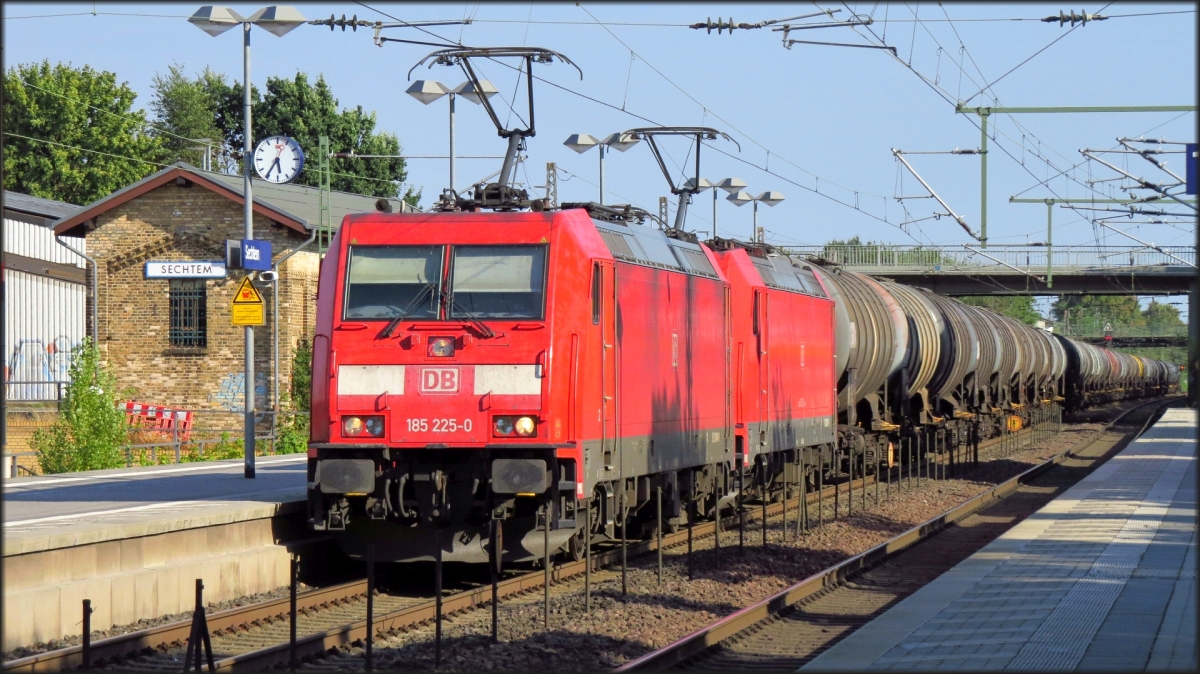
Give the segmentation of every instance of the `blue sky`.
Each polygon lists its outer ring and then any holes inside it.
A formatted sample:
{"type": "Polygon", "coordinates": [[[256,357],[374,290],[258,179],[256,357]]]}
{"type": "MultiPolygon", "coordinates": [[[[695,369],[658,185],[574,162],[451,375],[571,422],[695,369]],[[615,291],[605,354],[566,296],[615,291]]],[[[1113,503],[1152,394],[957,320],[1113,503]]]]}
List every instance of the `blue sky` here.
{"type": "MultiPolygon", "coordinates": [[[[702,176],[743,178],[752,193],[777,189],[787,200],[773,208],[760,207],[760,221],[775,244],[816,243],[853,236],[897,243],[968,244],[967,234],[951,218],[930,219],[939,206],[931,199],[906,200],[907,216],[894,196],[922,194],[921,187],[896,163],[890,148],[924,152],[979,147],[978,118],[954,113],[953,100],[970,99],[970,104],[1023,106],[1184,105],[1196,102],[1196,20],[1194,4],[1092,3],[1070,8],[1113,17],[1075,28],[1035,20],[1067,9],[1064,4],[998,3],[631,4],[385,3],[298,3],[308,19],[357,14],[359,18],[409,21],[473,19],[472,24],[429,28],[436,35],[473,46],[528,45],[559,50],[580,66],[584,77],[562,64],[536,66],[536,75],[610,105],[603,105],[549,86],[536,85],[538,134],[528,142],[527,184],[542,185],[549,160],[561,166],[559,197],[562,201],[596,199],[597,151],[579,155],[561,144],[570,133],[606,134],[648,124],[627,111],[661,124],[713,126],[728,133],[741,145],[717,141],[733,158],[702,151],[702,176]],[[793,31],[793,38],[866,45],[882,40],[896,48],[899,61],[881,49],[781,44],[781,34],[764,29],[711,34],[681,26],[719,15],[745,23],[809,14],[819,9],[839,9],[833,19],[872,16],[871,27],[793,31]],[[982,94],[975,93],[1045,47],[982,94]]],[[[47,59],[113,71],[139,93],[135,106],[149,109],[152,78],[174,61],[193,73],[207,66],[240,80],[243,63],[237,30],[213,39],[185,21],[199,4],[5,3],[5,66],[47,59]]],[[[1196,113],[994,115],[989,168],[989,239],[994,244],[1045,240],[1045,206],[1008,203],[1008,197],[1122,197],[1111,181],[1088,186],[1086,180],[1116,177],[1111,170],[1083,161],[1080,148],[1112,149],[1120,135],[1195,141],[1196,113]],[[1079,163],[1066,177],[1052,177],[1079,163]]],[[[380,128],[397,134],[409,155],[447,154],[447,107],[444,100],[425,107],[405,94],[407,70],[435,47],[390,43],[376,48],[368,28],[352,32],[305,25],[283,38],[254,30],[252,80],[262,89],[268,77],[291,77],[299,70],[324,75],[342,105],[377,111],[380,128]]],[[[912,155],[909,162],[976,231],[980,218],[980,164],[978,156],[912,155]]],[[[668,187],[644,144],[606,160],[607,202],[632,202],[653,211],[668,187]]],[[[482,109],[459,99],[457,144],[461,155],[500,155],[505,147],[482,109]]],[[[1084,213],[1055,208],[1055,244],[1129,243],[1118,235],[1093,227],[1084,213]]],[[[412,159],[409,179],[430,201],[446,185],[446,160],[412,159]]],[[[1159,245],[1190,243],[1190,226],[1118,225],[1159,245]]],[[[751,208],[720,202],[718,229],[721,235],[750,236],[751,208]]],[[[459,159],[459,187],[499,169],[499,159],[459,159]]],[[[711,230],[712,197],[705,193],[693,204],[688,225],[695,230],[711,230]]],[[[483,71],[510,101],[515,74],[492,64],[483,71]]],[[[1132,172],[1157,180],[1166,177],[1141,159],[1110,155],[1132,172]]],[[[412,74],[456,85],[464,78],[459,70],[437,67],[412,74]]],[[[410,28],[385,30],[385,36],[439,42],[431,34],[410,28]]],[[[682,162],[688,151],[682,144],[668,148],[673,162],[682,162]]],[[[1169,168],[1181,173],[1183,155],[1166,155],[1169,168]]],[[[509,113],[504,101],[495,100],[503,120],[509,113]]],[[[232,4],[243,15],[259,6],[232,4]]]]}

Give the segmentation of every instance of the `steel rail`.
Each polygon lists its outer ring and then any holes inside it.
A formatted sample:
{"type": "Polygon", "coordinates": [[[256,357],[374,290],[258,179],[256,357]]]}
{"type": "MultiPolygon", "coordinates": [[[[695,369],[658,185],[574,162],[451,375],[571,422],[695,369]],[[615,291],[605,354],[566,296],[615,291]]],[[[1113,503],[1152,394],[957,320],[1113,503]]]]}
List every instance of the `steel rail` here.
{"type": "MultiPolygon", "coordinates": [[[[91,660],[95,662],[125,658],[168,644],[186,642],[192,622],[188,619],[111,637],[90,644],[91,660]]],[[[286,617],[289,611],[289,597],[213,613],[207,616],[211,633],[239,628],[262,620],[286,617]]],[[[297,639],[297,658],[310,657],[366,637],[366,623],[365,619],[297,639]]],[[[3,672],[50,672],[78,668],[82,663],[82,646],[76,645],[4,663],[3,672]]],[[[216,668],[251,671],[289,663],[289,642],[217,660],[216,668]]],[[[310,610],[346,601],[366,594],[366,579],[303,592],[297,596],[297,611],[310,610]]],[[[376,633],[412,626],[435,618],[435,600],[430,600],[373,618],[376,633]]],[[[443,615],[491,603],[491,585],[482,586],[443,597],[443,615]]],[[[811,504],[820,503],[845,487],[839,482],[780,503],[768,504],[766,514],[768,520],[781,515],[785,507],[798,509],[801,497],[811,504]]],[[[543,572],[539,570],[498,582],[498,595],[501,599],[543,587],[543,572]]],[[[559,582],[585,573],[586,560],[555,565],[551,582],[559,582]]],[[[593,570],[620,563],[620,549],[592,553],[593,570]]],[[[657,551],[657,542],[652,539],[628,543],[628,555],[637,556],[657,551]]],[[[662,549],[687,545],[687,531],[683,530],[662,537],[662,549]]],[[[713,536],[716,523],[708,521],[693,524],[693,541],[713,536]]],[[[873,474],[848,481],[852,488],[863,489],[875,483],[873,474]]],[[[762,508],[746,512],[747,525],[761,520],[762,508]]],[[[1003,437],[997,437],[979,443],[980,451],[999,445],[1003,437]]],[[[739,522],[735,514],[721,519],[723,531],[739,522]]],[[[1126,410],[1106,428],[1144,404],[1126,410]]],[[[930,461],[943,462],[948,458],[942,455],[930,461]]],[[[1027,434],[1032,429],[1025,429],[1013,435],[1027,434]]]]}
{"type": "MultiPolygon", "coordinates": [[[[156,626],[96,641],[90,644],[92,662],[127,656],[165,644],[187,641],[191,627],[191,619],[156,626]]],[[[210,632],[216,632],[287,614],[289,610],[289,597],[211,613],[207,617],[210,632]]],[[[78,645],[34,655],[4,663],[3,672],[47,672],[78,668],[82,663],[82,645],[78,645]]],[[[298,593],[297,600],[297,611],[311,609],[352,598],[365,593],[367,581],[361,580],[298,593]]]]}
{"type": "MultiPolygon", "coordinates": [[[[298,639],[296,647],[297,658],[313,657],[367,638],[367,621],[363,619],[298,639]]],[[[261,671],[269,668],[287,666],[290,656],[289,643],[281,644],[219,660],[215,663],[218,670],[237,671],[261,671]]],[[[376,634],[413,626],[436,618],[436,603],[432,599],[422,604],[401,609],[373,619],[373,628],[376,634]]],[[[489,604],[491,599],[491,586],[482,587],[454,594],[442,599],[443,615],[489,604]]],[[[535,571],[498,583],[497,594],[500,599],[543,588],[543,571],[535,571]]],[[[551,575],[553,584],[583,574],[586,568],[587,560],[556,565],[551,575]]],[[[593,568],[612,566],[620,562],[621,549],[592,554],[593,568]]],[[[628,543],[627,555],[638,556],[658,550],[657,540],[652,539],[628,543]]],[[[841,488],[841,482],[805,496],[809,503],[819,503],[841,488]]],[[[680,531],[662,538],[663,549],[687,544],[687,531],[680,531]]],[[[713,522],[692,525],[693,540],[713,535],[717,526],[713,522]]],[[[765,515],[769,519],[782,513],[786,503],[768,504],[765,515]]],[[[874,475],[848,481],[852,485],[864,489],[873,483],[874,475]]],[[[722,527],[726,531],[739,520],[736,514],[721,519],[722,527]]],[[[754,514],[746,513],[746,524],[760,521],[761,508],[754,514]]],[[[981,450],[1000,444],[1001,437],[980,444],[981,450]]],[[[801,497],[786,500],[787,507],[798,506],[801,497]]],[[[1090,443],[1104,431],[1099,431],[1090,443]]],[[[1139,407],[1123,412],[1122,416],[1139,407]]]]}
{"type": "MultiPolygon", "coordinates": [[[[926,521],[885,542],[809,577],[757,603],[742,609],[664,647],[646,654],[617,668],[614,672],[624,672],[665,669],[710,648],[769,617],[818,593],[838,586],[855,574],[874,566],[916,543],[931,537],[957,521],[980,510],[1009,495],[1023,483],[1072,457],[1101,439],[1106,432],[1128,415],[1152,404],[1158,404],[1161,408],[1178,401],[1178,396],[1164,400],[1155,400],[1132,407],[1083,440],[1064,451],[949,510],[926,521]]],[[[1149,425],[1149,418],[1138,435],[1149,425]]]]}

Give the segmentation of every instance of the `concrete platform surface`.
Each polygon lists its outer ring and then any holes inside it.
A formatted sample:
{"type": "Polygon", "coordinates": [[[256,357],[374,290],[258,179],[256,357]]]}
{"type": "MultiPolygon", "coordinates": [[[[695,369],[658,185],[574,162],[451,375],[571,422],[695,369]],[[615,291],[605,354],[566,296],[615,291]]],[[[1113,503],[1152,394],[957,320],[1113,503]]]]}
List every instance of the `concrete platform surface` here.
{"type": "Polygon", "coordinates": [[[279,515],[281,507],[302,508],[306,485],[306,455],[258,457],[255,480],[243,478],[243,460],[108,470],[4,480],[4,557],[84,544],[279,515]]]}
{"type": "Polygon", "coordinates": [[[82,599],[92,600],[94,630],[188,610],[197,578],[204,580],[206,600],[217,601],[272,590],[287,584],[290,565],[289,543],[309,535],[303,520],[306,479],[306,456],[259,457],[255,480],[244,479],[242,460],[97,471],[4,481],[3,612],[3,649],[7,650],[80,633],[82,599]]]}
{"type": "Polygon", "coordinates": [[[1197,670],[1196,546],[1197,418],[1195,409],[1170,409],[1147,433],[1049,504],[964,561],[802,667],[814,671],[880,669],[951,670],[1197,670]]]}

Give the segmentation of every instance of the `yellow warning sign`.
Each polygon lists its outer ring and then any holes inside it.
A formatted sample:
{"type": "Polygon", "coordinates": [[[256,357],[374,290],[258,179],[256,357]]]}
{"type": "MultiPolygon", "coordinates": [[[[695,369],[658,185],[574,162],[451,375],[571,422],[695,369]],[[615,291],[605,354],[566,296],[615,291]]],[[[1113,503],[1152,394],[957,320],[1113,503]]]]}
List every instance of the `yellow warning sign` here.
{"type": "Polygon", "coordinates": [[[249,276],[243,278],[231,302],[231,321],[234,326],[256,326],[265,324],[265,304],[262,296],[258,290],[253,284],[249,276]]]}

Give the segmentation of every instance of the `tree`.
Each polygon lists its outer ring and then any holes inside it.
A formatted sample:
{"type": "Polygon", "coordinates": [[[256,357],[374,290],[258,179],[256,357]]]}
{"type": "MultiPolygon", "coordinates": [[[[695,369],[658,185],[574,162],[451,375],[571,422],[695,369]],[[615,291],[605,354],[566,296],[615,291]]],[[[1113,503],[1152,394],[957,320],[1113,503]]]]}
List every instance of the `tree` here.
{"type": "Polygon", "coordinates": [[[156,130],[169,162],[183,161],[202,167],[206,150],[196,148],[206,145],[202,140],[207,139],[211,141],[215,151],[212,164],[213,169],[226,168],[232,165],[228,160],[228,151],[223,148],[224,141],[216,120],[216,104],[209,82],[218,77],[208,69],[194,79],[187,78],[182,65],[172,64],[165,75],[156,75],[153,80],[154,97],[150,105],[156,116],[156,130]]]}
{"type": "Polygon", "coordinates": [[[963,304],[986,308],[1019,321],[1028,325],[1034,325],[1045,318],[1034,309],[1034,297],[1026,295],[986,295],[982,296],[966,296],[958,298],[963,304]]]}
{"type": "Polygon", "coordinates": [[[115,468],[124,465],[122,447],[127,443],[128,431],[124,410],[117,406],[116,377],[101,363],[100,350],[90,338],[86,338],[73,354],[69,372],[70,380],[60,406],[60,418],[52,427],[35,431],[31,444],[44,474],[115,468]]]}
{"type": "MultiPolygon", "coordinates": [[[[375,155],[400,155],[401,147],[395,134],[376,130],[376,113],[364,113],[361,107],[339,110],[339,104],[322,75],[311,85],[306,73],[298,72],[294,79],[268,78],[266,94],[260,98],[257,88],[250,88],[253,107],[252,130],[255,140],[272,135],[284,135],[296,139],[310,160],[295,183],[319,187],[319,177],[316,167],[319,136],[329,136],[330,151],[375,155]]],[[[397,157],[364,159],[336,158],[330,159],[331,189],[380,197],[395,197],[401,194],[401,185],[407,176],[405,159],[397,157]]],[[[243,91],[241,83],[226,84],[223,76],[210,76],[205,85],[215,102],[216,122],[235,158],[239,160],[243,141],[242,102],[243,91]]],[[[403,197],[414,204],[420,198],[410,188],[403,197]]]]}
{"type": "Polygon", "coordinates": [[[1099,295],[1071,295],[1059,297],[1052,305],[1052,314],[1056,320],[1064,321],[1064,331],[1068,320],[1071,327],[1070,334],[1099,333],[1105,324],[1127,327],[1139,327],[1147,324],[1135,296],[1099,295]]]}
{"type": "Polygon", "coordinates": [[[1147,325],[1151,327],[1165,328],[1172,327],[1186,327],[1186,323],[1180,318],[1180,311],[1175,307],[1169,304],[1160,303],[1152,299],[1147,307],[1142,313],[1147,325]]]}
{"type": "Polygon", "coordinates": [[[7,70],[4,77],[5,101],[2,113],[6,150],[4,160],[4,189],[76,204],[88,204],[136,181],[160,168],[162,152],[158,137],[145,131],[146,121],[144,110],[131,110],[136,95],[125,82],[118,84],[114,73],[60,63],[53,66],[46,60],[39,64],[20,64],[7,70]]]}

